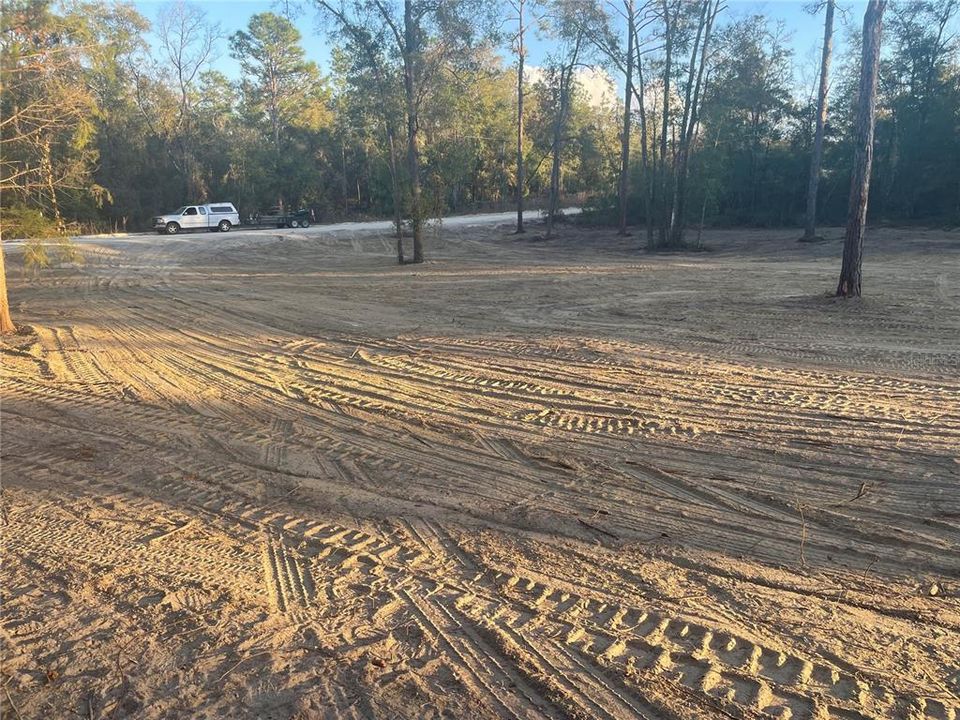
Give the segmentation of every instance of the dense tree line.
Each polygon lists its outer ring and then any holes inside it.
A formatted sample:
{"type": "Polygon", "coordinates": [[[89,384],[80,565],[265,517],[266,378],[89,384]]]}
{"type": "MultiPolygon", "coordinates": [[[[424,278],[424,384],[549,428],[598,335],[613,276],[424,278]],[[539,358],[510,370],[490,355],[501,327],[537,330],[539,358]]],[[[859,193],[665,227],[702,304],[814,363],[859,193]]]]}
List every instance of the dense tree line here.
{"type": "MultiPolygon", "coordinates": [[[[764,16],[731,17],[721,0],[511,0],[507,2],[436,0],[318,0],[300,9],[317,15],[330,43],[332,61],[327,75],[305,57],[299,32],[288,18],[271,12],[252,16],[245,30],[227,37],[194,5],[174,2],[149,21],[126,3],[12,0],[2,13],[2,109],[0,171],[4,236],[52,233],[69,227],[142,230],[153,214],[194,201],[231,199],[245,216],[272,205],[311,207],[323,218],[379,216],[411,220],[414,261],[423,258],[419,226],[431,216],[538,201],[553,213],[566,195],[587,194],[598,220],[644,227],[650,248],[684,244],[684,228],[706,224],[804,225],[813,176],[817,223],[840,223],[846,218],[856,139],[860,33],[855,21],[845,24],[848,51],[836,59],[829,80],[798,84],[801,69],[820,80],[821,68],[800,68],[781,27],[764,16]],[[607,103],[590,102],[583,80],[593,67],[617,79],[607,103]],[[536,32],[552,51],[518,81],[518,67],[536,32]],[[214,59],[225,52],[237,60],[243,76],[233,80],[214,70],[214,59]],[[817,169],[811,175],[811,157],[819,143],[817,169]]],[[[894,222],[960,223],[960,60],[956,38],[958,0],[892,4],[886,14],[878,88],[870,218],[894,222]]],[[[819,10],[833,14],[835,3],[822,0],[819,10]]]]}

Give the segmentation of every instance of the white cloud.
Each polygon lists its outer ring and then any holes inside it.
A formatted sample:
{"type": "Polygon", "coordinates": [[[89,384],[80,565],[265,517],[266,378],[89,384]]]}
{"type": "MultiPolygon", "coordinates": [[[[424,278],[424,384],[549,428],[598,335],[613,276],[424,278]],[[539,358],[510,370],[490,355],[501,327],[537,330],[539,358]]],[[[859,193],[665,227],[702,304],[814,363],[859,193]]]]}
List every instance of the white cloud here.
{"type": "MultiPolygon", "coordinates": [[[[577,82],[584,92],[588,103],[592,107],[598,109],[604,109],[616,106],[618,98],[616,85],[607,71],[599,68],[584,67],[576,69],[575,74],[577,82]]],[[[542,81],[545,73],[541,67],[529,66],[525,70],[525,78],[532,83],[542,81]]]]}
{"type": "Polygon", "coordinates": [[[615,106],[617,101],[616,85],[607,71],[599,68],[582,68],[577,71],[577,79],[587,96],[590,106],[600,109],[615,106]]]}

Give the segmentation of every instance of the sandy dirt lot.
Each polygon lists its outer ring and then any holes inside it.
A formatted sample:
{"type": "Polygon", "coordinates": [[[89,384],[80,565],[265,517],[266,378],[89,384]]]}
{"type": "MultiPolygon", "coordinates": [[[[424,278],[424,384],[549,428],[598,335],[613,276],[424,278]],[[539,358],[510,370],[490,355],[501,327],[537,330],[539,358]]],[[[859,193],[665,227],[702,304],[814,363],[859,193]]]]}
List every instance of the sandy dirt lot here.
{"type": "Polygon", "coordinates": [[[349,228],[125,238],[84,242],[85,265],[49,271],[37,282],[20,279],[16,247],[7,257],[15,319],[30,330],[2,343],[2,705],[4,718],[723,718],[956,720],[960,703],[960,233],[883,229],[868,234],[863,301],[830,298],[839,269],[840,242],[798,245],[795,231],[715,231],[704,237],[712,252],[650,256],[608,231],[562,229],[559,240],[463,224],[430,237],[426,265],[398,267],[384,231],[349,228]]]}

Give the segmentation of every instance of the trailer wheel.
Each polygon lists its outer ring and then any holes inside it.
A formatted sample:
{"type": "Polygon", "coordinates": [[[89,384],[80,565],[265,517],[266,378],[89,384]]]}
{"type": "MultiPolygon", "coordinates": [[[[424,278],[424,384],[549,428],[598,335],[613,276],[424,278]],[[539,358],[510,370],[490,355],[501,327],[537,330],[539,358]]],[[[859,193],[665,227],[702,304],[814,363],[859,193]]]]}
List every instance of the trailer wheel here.
{"type": "Polygon", "coordinates": [[[177,222],[170,222],[166,223],[165,230],[168,235],[173,235],[177,234],[180,230],[180,226],[177,222]]]}
{"type": "Polygon", "coordinates": [[[220,232],[228,232],[231,228],[231,223],[226,220],[221,220],[217,227],[220,232]]]}

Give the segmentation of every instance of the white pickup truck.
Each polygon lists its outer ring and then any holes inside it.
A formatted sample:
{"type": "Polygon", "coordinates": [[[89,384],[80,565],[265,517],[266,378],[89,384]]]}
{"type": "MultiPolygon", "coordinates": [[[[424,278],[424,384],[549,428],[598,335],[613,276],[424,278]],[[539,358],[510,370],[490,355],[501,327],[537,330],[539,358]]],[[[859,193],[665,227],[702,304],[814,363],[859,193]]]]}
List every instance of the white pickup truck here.
{"type": "Polygon", "coordinates": [[[186,230],[205,230],[227,232],[235,225],[240,225],[240,218],[238,212],[232,203],[225,202],[185,206],[170,214],[153,217],[153,226],[159,233],[172,235],[186,230]]]}

